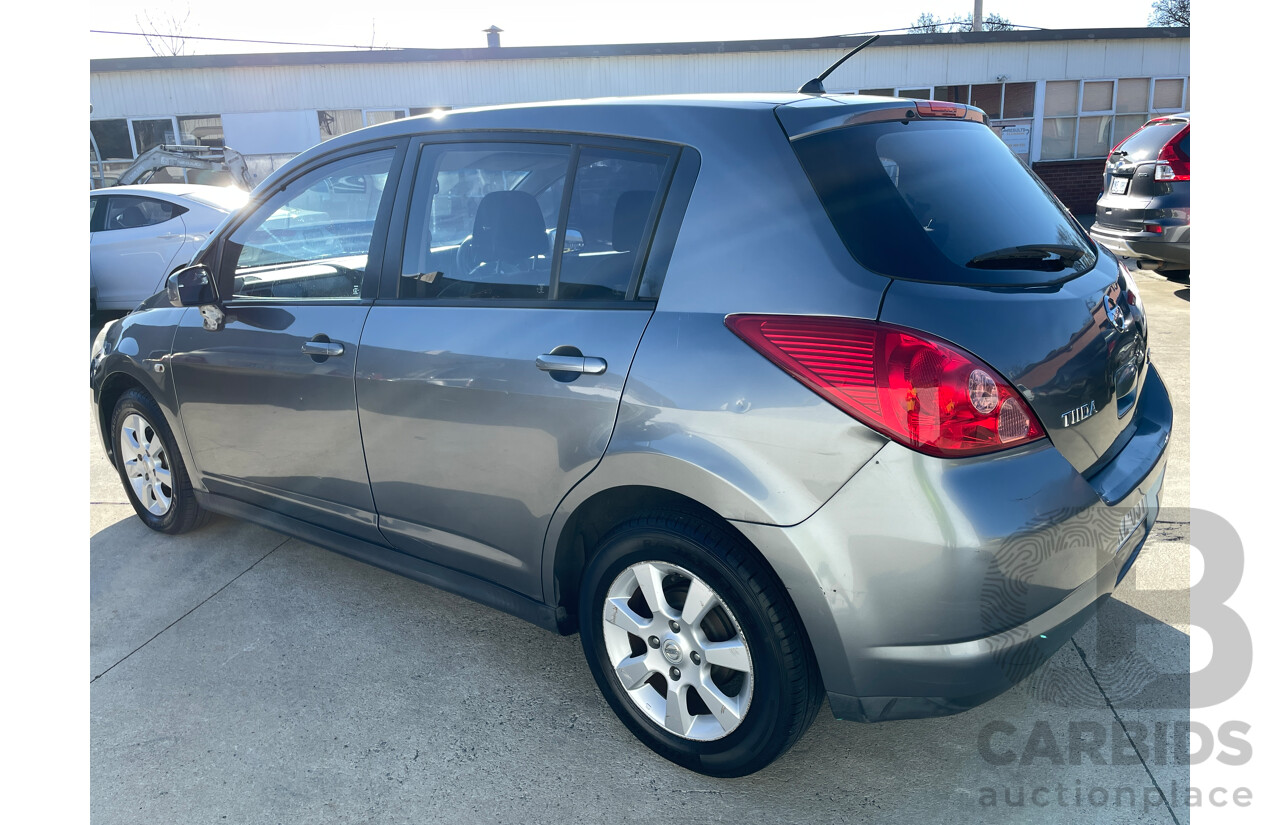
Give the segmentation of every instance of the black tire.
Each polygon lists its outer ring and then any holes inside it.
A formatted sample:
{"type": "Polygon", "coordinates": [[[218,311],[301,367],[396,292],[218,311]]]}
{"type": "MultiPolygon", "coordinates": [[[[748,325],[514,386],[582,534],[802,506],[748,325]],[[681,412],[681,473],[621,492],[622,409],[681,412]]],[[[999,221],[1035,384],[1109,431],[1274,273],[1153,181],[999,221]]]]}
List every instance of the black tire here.
{"type": "Polygon", "coordinates": [[[144,391],[135,388],[125,391],[117,402],[111,420],[111,434],[116,467],[130,502],[141,520],[152,530],[171,535],[185,533],[208,523],[213,515],[199,506],[196,500],[184,462],[176,447],[175,439],[162,412],[154,400],[144,391]],[[169,472],[170,483],[163,487],[170,492],[169,505],[163,514],[153,513],[139,498],[130,480],[126,466],[126,445],[122,444],[122,431],[125,420],[134,415],[139,416],[145,423],[152,438],[158,438],[162,450],[156,454],[158,465],[169,472]]]}
{"type": "MultiPolygon", "coordinates": [[[[764,768],[792,747],[811,725],[825,695],[812,651],[794,607],[773,573],[740,536],[704,518],[685,512],[655,511],[630,520],[606,534],[584,571],[580,592],[580,632],[584,652],[599,687],[616,714],[639,739],[663,757],[693,771],[716,777],[744,776],[764,768]],[[645,714],[623,686],[606,649],[604,620],[605,600],[616,579],[631,566],[645,561],[680,567],[702,579],[728,611],[750,653],[752,687],[747,708],[736,728],[712,742],[682,737],[645,714]]],[[[681,587],[678,572],[662,580],[674,604],[679,597],[668,589],[681,587]]],[[[691,668],[700,663],[691,656],[685,664],[691,668]]],[[[676,678],[697,678],[696,674],[685,673],[676,678]]]]}

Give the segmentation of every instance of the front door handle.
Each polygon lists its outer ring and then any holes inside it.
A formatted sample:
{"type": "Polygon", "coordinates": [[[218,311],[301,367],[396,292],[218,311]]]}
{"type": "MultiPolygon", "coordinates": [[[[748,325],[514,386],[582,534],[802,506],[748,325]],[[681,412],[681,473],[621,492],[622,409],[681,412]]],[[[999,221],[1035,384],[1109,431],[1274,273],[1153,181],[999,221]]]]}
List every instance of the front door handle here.
{"type": "Polygon", "coordinates": [[[535,358],[535,363],[539,370],[550,372],[561,372],[597,375],[605,373],[607,369],[607,363],[605,359],[597,357],[574,355],[544,354],[535,358]]]}
{"type": "Polygon", "coordinates": [[[342,343],[334,342],[330,341],[326,335],[319,335],[314,338],[303,343],[301,349],[302,353],[313,356],[319,356],[323,357],[334,356],[341,356],[344,352],[344,347],[342,343]]]}

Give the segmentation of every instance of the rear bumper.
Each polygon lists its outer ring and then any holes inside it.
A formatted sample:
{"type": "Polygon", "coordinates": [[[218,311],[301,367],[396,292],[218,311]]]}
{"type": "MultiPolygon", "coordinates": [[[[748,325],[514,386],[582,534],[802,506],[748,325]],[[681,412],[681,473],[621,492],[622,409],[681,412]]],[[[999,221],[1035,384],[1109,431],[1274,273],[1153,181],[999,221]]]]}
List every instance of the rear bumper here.
{"type": "Polygon", "coordinates": [[[1132,565],[1158,516],[1172,406],[1160,377],[1151,369],[1141,400],[1149,423],[1112,462],[1087,481],[1048,443],[979,459],[934,459],[890,443],[812,518],[792,527],[737,524],[778,569],[801,615],[818,660],[833,712],[841,719],[876,721],[944,715],[967,710],[1004,692],[1044,663],[1093,613],[1132,565]],[[1108,472],[1117,461],[1124,472],[1108,472]]]}
{"type": "Polygon", "coordinates": [[[1190,226],[1166,227],[1161,234],[1117,229],[1095,225],[1088,230],[1093,240],[1119,256],[1155,261],[1190,268],[1190,226]]]}

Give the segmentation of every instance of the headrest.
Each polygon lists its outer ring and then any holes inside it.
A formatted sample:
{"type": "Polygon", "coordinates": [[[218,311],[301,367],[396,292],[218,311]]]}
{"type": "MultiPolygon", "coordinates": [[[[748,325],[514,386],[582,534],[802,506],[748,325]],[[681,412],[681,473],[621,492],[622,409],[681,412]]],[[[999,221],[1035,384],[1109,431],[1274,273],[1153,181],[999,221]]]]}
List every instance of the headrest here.
{"type": "Polygon", "coordinates": [[[541,211],[534,195],[521,191],[497,191],[485,195],[478,206],[473,231],[473,245],[478,258],[481,262],[512,261],[548,254],[549,244],[541,211]]]}
{"type": "Polygon", "coordinates": [[[145,214],[141,208],[135,205],[130,205],[123,210],[115,220],[121,228],[132,228],[142,226],[146,224],[146,218],[145,214]]]}
{"type": "Polygon", "coordinates": [[[640,242],[654,197],[656,192],[649,190],[630,190],[622,193],[619,197],[614,210],[612,242],[614,251],[634,251],[640,242]]]}

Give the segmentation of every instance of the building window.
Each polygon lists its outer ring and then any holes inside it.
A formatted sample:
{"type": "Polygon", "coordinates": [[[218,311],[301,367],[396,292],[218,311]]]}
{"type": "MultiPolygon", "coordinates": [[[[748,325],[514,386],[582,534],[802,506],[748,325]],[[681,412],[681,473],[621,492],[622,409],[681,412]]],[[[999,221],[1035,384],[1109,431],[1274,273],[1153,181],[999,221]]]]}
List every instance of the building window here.
{"type": "Polygon", "coordinates": [[[181,116],[177,118],[179,132],[182,144],[187,145],[213,147],[221,147],[225,146],[224,134],[220,115],[201,115],[199,116],[181,116]]]}
{"type": "Polygon", "coordinates": [[[1183,93],[1185,84],[1183,78],[1155,79],[1152,101],[1152,112],[1178,112],[1183,110],[1183,93]]]}
{"type": "Polygon", "coordinates": [[[1092,157],[1105,157],[1113,145],[1111,141],[1115,102],[1115,81],[1086,81],[1082,83],[1081,110],[1075,156],[1079,158],[1092,157]]]}
{"type": "Polygon", "coordinates": [[[954,85],[952,86],[941,86],[935,87],[933,99],[948,102],[967,104],[970,97],[970,86],[966,85],[954,85]]]}
{"type": "Polygon", "coordinates": [[[402,119],[406,117],[406,110],[402,109],[380,109],[376,110],[365,110],[365,125],[368,126],[389,122],[397,119],[402,119]]]}
{"type": "Polygon", "coordinates": [[[451,110],[453,106],[432,106],[428,107],[410,107],[409,112],[410,116],[416,116],[440,113],[451,110]]]}
{"type": "Polygon", "coordinates": [[[398,109],[356,109],[322,110],[317,111],[321,137],[324,140],[351,132],[361,128],[407,117],[407,109],[398,109]]]}
{"type": "Polygon", "coordinates": [[[176,136],[177,132],[173,118],[157,118],[155,119],[132,119],[131,124],[136,155],[140,155],[153,148],[160,145],[177,143],[176,136]]]}
{"type": "Polygon", "coordinates": [[[1113,146],[1118,144],[1142,127],[1148,118],[1151,78],[1125,78],[1117,81],[1115,109],[1116,113],[1113,135],[1113,146]]]}
{"type": "Polygon", "coordinates": [[[123,118],[118,119],[94,120],[90,122],[91,134],[97,146],[100,159],[105,161],[116,159],[122,160],[134,158],[129,134],[128,121],[123,118]]]}
{"type": "Polygon", "coordinates": [[[1115,80],[1051,81],[1046,83],[1041,154],[1043,160],[1105,158],[1114,146],[1137,130],[1151,117],[1160,112],[1177,112],[1184,108],[1186,78],[1125,78],[1115,80]]]}

